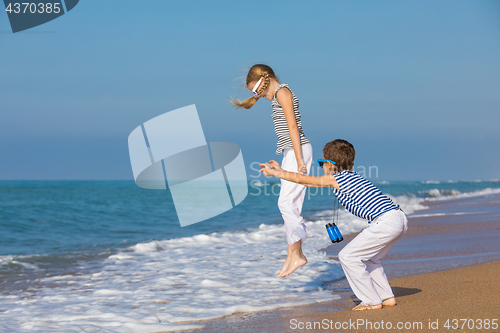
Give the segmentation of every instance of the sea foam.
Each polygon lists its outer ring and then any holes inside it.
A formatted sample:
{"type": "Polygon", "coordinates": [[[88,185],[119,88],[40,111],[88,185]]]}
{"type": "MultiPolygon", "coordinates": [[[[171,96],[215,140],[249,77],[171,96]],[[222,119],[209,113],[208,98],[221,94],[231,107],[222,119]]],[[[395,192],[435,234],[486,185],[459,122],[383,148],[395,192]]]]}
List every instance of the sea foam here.
{"type": "Polygon", "coordinates": [[[340,297],[325,288],[328,284],[344,275],[338,262],[319,250],[327,247],[330,243],[324,227],[325,219],[320,218],[306,223],[315,235],[304,243],[303,250],[308,259],[308,264],[283,280],[276,276],[286,256],[287,246],[283,225],[262,225],[252,230],[218,233],[140,243],[109,256],[97,272],[86,272],[84,268],[74,274],[50,276],[38,279],[37,285],[42,287],[0,296],[0,331],[87,332],[146,332],[169,331],[201,327],[196,321],[221,317],[239,312],[270,310],[282,307],[295,306],[338,299],[340,297]]]}

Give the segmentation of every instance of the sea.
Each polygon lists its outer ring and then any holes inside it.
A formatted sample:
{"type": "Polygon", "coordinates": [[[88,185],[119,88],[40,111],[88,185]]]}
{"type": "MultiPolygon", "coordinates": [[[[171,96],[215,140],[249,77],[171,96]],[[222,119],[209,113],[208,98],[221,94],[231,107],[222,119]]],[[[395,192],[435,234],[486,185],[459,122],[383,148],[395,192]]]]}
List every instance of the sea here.
{"type": "MultiPolygon", "coordinates": [[[[286,258],[287,246],[283,222],[277,206],[280,183],[254,179],[249,182],[249,195],[238,206],[216,217],[185,227],[180,226],[169,190],[147,190],[140,188],[132,181],[0,181],[0,332],[163,332],[202,327],[202,320],[218,318],[240,312],[259,311],[334,300],[340,298],[330,286],[344,276],[338,260],[326,255],[324,249],[331,244],[324,225],[334,219],[343,235],[359,231],[368,226],[366,221],[357,218],[342,209],[335,211],[336,199],[330,189],[307,189],[302,215],[313,234],[302,246],[309,263],[285,279],[276,276],[286,258]]],[[[500,180],[481,181],[372,181],[380,190],[391,197],[409,215],[426,209],[426,201],[451,199],[500,192],[500,180]]]]}

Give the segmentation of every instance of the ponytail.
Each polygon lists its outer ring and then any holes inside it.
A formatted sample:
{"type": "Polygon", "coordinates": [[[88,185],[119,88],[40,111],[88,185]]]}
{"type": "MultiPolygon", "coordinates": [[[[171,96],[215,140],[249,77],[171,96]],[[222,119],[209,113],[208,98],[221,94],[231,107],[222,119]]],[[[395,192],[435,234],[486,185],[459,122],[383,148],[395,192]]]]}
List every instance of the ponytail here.
{"type": "Polygon", "coordinates": [[[257,92],[257,97],[252,96],[242,101],[235,98],[231,98],[230,102],[238,108],[242,108],[249,109],[254,105],[259,98],[258,96],[264,92],[268,86],[270,82],[270,78],[275,78],[279,82],[272,69],[266,65],[258,64],[253,66],[249,71],[246,79],[246,83],[247,87],[250,82],[257,81],[261,78],[264,78],[264,83],[262,87],[257,92]]]}
{"type": "Polygon", "coordinates": [[[233,98],[232,97],[230,102],[238,108],[242,108],[249,109],[255,104],[258,98],[256,98],[252,96],[242,101],[238,99],[233,98]]]}

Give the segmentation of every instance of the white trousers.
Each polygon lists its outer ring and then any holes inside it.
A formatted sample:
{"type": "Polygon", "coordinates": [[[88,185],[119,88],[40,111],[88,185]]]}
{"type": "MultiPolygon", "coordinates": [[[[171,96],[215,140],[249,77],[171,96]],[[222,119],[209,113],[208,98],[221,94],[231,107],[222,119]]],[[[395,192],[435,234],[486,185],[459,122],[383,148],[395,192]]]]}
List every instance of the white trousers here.
{"type": "Polygon", "coordinates": [[[406,215],[400,210],[392,210],[385,213],[373,221],[368,228],[365,229],[349,243],[339,252],[339,259],[349,284],[354,293],[361,301],[363,305],[375,305],[379,304],[384,300],[394,296],[380,261],[405,233],[408,227],[406,215]]]}
{"type": "MultiPolygon", "coordinates": [[[[278,206],[284,220],[287,239],[288,244],[291,245],[300,240],[304,242],[307,238],[312,236],[312,234],[305,224],[301,213],[307,187],[303,185],[298,184],[281,179],[281,187],[278,202],[278,206]]],[[[294,172],[298,172],[298,168],[295,153],[292,147],[284,150],[283,154],[283,158],[281,166],[283,170],[294,172]]],[[[312,158],[313,153],[311,143],[301,145],[303,158],[309,175],[311,170],[312,158]]]]}

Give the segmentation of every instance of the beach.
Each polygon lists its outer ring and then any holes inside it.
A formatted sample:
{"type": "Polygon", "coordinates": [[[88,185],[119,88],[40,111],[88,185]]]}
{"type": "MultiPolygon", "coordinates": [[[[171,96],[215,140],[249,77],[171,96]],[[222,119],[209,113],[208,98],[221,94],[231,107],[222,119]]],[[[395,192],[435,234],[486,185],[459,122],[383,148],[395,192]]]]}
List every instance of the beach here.
{"type": "MultiPolygon", "coordinates": [[[[330,284],[327,289],[340,295],[341,299],[309,305],[268,311],[235,314],[224,318],[197,323],[205,327],[195,332],[311,332],[318,331],[341,332],[384,332],[389,331],[414,332],[439,332],[456,331],[499,332],[500,304],[498,297],[500,288],[500,194],[481,195],[441,201],[428,201],[423,204],[430,208],[409,215],[409,231],[387,255],[382,262],[398,302],[397,306],[371,311],[354,312],[350,310],[357,302],[344,277],[330,284]]],[[[342,243],[329,246],[325,252],[334,259],[339,251],[355,234],[347,236],[342,243]]],[[[301,274],[299,270],[293,274],[301,274]]]]}

